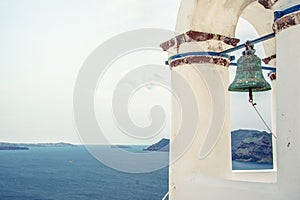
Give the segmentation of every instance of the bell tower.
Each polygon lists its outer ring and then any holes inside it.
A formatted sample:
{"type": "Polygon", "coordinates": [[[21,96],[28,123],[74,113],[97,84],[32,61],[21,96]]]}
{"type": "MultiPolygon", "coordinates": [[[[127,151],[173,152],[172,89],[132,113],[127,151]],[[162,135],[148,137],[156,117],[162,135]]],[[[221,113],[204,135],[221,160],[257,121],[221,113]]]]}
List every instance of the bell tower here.
{"type": "MultiPolygon", "coordinates": [[[[181,111],[173,109],[173,117],[170,152],[169,189],[169,200],[196,199],[206,199],[217,200],[227,198],[233,200],[251,200],[255,199],[276,200],[298,200],[300,186],[300,122],[299,118],[300,108],[298,104],[300,100],[300,91],[297,86],[297,82],[300,71],[299,41],[300,29],[300,0],[205,0],[182,0],[179,12],[176,30],[179,34],[161,45],[162,49],[168,52],[169,56],[168,64],[173,72],[182,76],[191,87],[195,94],[199,112],[197,120],[198,126],[192,139],[184,152],[178,153],[186,143],[176,140],[179,135],[183,136],[190,133],[180,132],[179,121],[181,111]],[[260,59],[254,55],[252,48],[249,44],[245,53],[238,62],[237,78],[229,87],[229,76],[228,67],[231,61],[230,55],[220,53],[237,45],[239,41],[235,36],[235,30],[238,19],[242,16],[257,29],[260,35],[275,33],[275,39],[264,43],[265,52],[271,62],[276,59],[276,72],[270,73],[273,90],[272,106],[274,119],[273,130],[277,136],[276,146],[278,166],[272,171],[234,173],[231,169],[231,155],[229,97],[228,86],[230,91],[262,91],[269,90],[270,86],[261,75],[260,59]],[[238,82],[246,77],[248,81],[250,76],[256,80],[252,83],[238,82]],[[247,66],[252,69],[249,71],[241,66],[247,66]]],[[[174,90],[183,93],[182,88],[173,80],[172,85],[174,90]]]]}

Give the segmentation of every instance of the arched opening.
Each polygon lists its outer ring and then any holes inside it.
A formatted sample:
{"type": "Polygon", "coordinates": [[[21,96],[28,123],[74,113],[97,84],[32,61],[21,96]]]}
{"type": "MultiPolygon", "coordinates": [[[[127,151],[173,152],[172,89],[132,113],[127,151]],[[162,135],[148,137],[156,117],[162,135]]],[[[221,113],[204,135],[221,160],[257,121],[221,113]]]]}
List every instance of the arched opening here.
{"type": "MultiPolygon", "coordinates": [[[[276,138],[271,134],[275,134],[275,124],[273,119],[275,119],[272,102],[272,97],[275,87],[271,91],[254,93],[254,100],[257,104],[257,108],[268,126],[268,128],[262,121],[252,105],[248,101],[248,93],[230,93],[231,115],[231,125],[232,169],[235,171],[246,170],[254,171],[252,170],[272,171],[276,171],[276,138]],[[273,129],[270,131],[267,129],[273,129]]],[[[273,32],[269,22],[272,18],[272,14],[256,2],[254,2],[247,7],[242,14],[237,24],[235,37],[241,39],[241,44],[246,42],[248,40],[252,40],[273,32]]],[[[274,39],[272,39],[262,43],[255,44],[256,55],[262,59],[275,52],[275,43],[274,39]]],[[[231,83],[234,78],[236,69],[236,67],[231,66],[229,69],[231,83]]],[[[244,50],[244,49],[234,52],[236,62],[244,50]]],[[[268,76],[269,71],[263,70],[264,78],[271,84],[272,84],[268,76]]],[[[265,65],[263,61],[261,65],[265,65]]]]}

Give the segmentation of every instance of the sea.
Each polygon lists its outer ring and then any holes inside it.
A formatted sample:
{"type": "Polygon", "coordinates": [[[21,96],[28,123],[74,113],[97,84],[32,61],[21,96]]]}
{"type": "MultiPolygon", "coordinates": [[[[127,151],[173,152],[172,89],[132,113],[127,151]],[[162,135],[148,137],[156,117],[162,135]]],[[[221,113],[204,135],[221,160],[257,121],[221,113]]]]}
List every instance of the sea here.
{"type": "MultiPolygon", "coordinates": [[[[0,200],[157,200],[162,199],[165,194],[168,190],[168,166],[159,170],[147,173],[139,173],[137,174],[118,171],[106,166],[97,160],[82,146],[74,147],[34,147],[27,150],[14,150],[0,151],[0,200]]],[[[112,148],[107,145],[107,149],[112,148]]]]}
{"type": "MultiPolygon", "coordinates": [[[[103,164],[97,160],[86,150],[84,146],[77,146],[73,147],[32,147],[28,150],[10,150],[0,151],[0,200],[160,200],[168,191],[168,166],[152,172],[144,173],[128,173],[115,170],[103,164]]],[[[242,170],[250,168],[254,169],[267,168],[271,168],[270,164],[241,163],[233,161],[233,168],[242,170]]],[[[135,146],[134,151],[141,151],[145,146],[135,146]]],[[[109,155],[110,146],[107,146],[105,152],[109,155]]],[[[157,160],[152,161],[157,163],[157,160]]]]}
{"type": "Polygon", "coordinates": [[[273,164],[271,163],[262,163],[250,162],[246,162],[232,161],[232,170],[272,170],[273,168],[273,164]]]}

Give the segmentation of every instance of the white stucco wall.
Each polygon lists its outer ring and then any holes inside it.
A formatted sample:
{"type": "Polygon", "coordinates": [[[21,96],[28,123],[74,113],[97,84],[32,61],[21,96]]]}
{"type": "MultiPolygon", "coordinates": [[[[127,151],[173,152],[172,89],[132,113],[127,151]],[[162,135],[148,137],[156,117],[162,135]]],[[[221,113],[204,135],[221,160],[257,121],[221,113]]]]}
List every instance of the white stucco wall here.
{"type": "Polygon", "coordinates": [[[288,197],[287,199],[300,199],[300,171],[299,173],[300,165],[300,120],[299,116],[300,110],[300,92],[298,84],[300,71],[300,55],[299,51],[300,33],[300,25],[291,27],[282,31],[277,34],[277,131],[278,139],[277,143],[278,161],[278,183],[281,189],[286,193],[288,197]]]}
{"type": "MultiPolygon", "coordinates": [[[[267,56],[277,53],[278,80],[273,82],[274,94],[278,97],[273,100],[273,106],[277,105],[276,111],[277,115],[276,125],[272,128],[277,129],[276,133],[278,137],[277,145],[278,157],[278,180],[276,171],[254,172],[232,172],[231,167],[229,95],[227,89],[229,82],[228,70],[224,67],[211,64],[188,64],[175,67],[174,71],[179,74],[188,82],[195,93],[199,110],[199,127],[190,145],[179,158],[176,151],[180,146],[180,140],[171,146],[170,171],[170,188],[176,187],[170,193],[170,200],[195,199],[214,199],[227,198],[233,200],[251,200],[255,199],[274,200],[299,199],[300,175],[297,170],[300,166],[300,142],[299,133],[300,125],[298,115],[300,108],[297,103],[300,99],[300,92],[297,88],[297,77],[300,71],[299,65],[300,59],[298,47],[300,31],[300,26],[296,25],[277,34],[277,38],[264,43],[265,50],[267,56]],[[225,109],[220,109],[220,104],[225,109]],[[222,128],[218,132],[218,126],[222,128]]],[[[190,30],[219,34],[234,38],[236,23],[241,16],[250,22],[257,30],[259,34],[264,35],[272,32],[272,11],[266,10],[255,1],[251,0],[238,1],[234,0],[183,0],[179,11],[176,32],[181,33],[190,30]]],[[[219,41],[208,41],[200,43],[187,43],[178,48],[170,51],[178,53],[193,51],[199,47],[206,52],[211,44],[217,45],[220,51],[230,48],[219,41]]],[[[173,108],[173,126],[171,140],[175,140],[181,113],[173,108]]],[[[172,87],[176,90],[181,90],[181,86],[173,82],[172,87]]],[[[287,1],[287,5],[294,5],[300,1],[287,1]]],[[[279,0],[279,7],[285,7],[284,2],[279,0]]]]}

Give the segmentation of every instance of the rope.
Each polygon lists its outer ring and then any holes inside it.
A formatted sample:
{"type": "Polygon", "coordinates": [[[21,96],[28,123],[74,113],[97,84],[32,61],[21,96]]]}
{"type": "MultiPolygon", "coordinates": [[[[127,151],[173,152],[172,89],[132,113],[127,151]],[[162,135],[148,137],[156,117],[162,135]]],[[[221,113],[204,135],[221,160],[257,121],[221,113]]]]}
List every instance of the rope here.
{"type": "Polygon", "coordinates": [[[165,200],[169,195],[172,190],[175,189],[175,185],[173,185],[165,195],[162,199],[163,200],[165,200]]]}
{"type": "Polygon", "coordinates": [[[258,115],[266,127],[270,132],[275,139],[277,139],[277,138],[276,134],[275,136],[271,129],[263,118],[259,111],[258,110],[256,106],[257,104],[252,101],[254,100],[249,100],[249,101],[252,105],[258,115]]]}
{"type": "Polygon", "coordinates": [[[253,97],[252,88],[249,88],[249,101],[252,105],[258,115],[266,127],[275,139],[277,139],[277,136],[273,134],[272,130],[271,129],[263,118],[262,116],[256,107],[257,104],[253,102],[253,97]]]}

